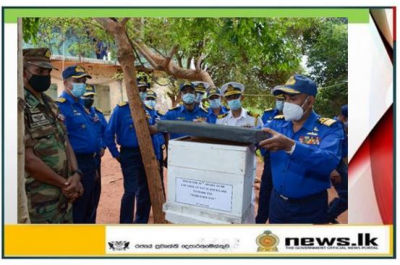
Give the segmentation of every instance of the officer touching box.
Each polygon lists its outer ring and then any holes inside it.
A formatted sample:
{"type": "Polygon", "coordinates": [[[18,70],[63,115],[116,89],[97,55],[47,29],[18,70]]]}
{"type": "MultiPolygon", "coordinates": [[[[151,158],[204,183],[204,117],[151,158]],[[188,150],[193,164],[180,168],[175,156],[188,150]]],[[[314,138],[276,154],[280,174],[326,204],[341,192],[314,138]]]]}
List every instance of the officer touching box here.
{"type": "Polygon", "coordinates": [[[334,120],[318,116],[313,110],[317,88],[316,84],[310,79],[301,75],[293,75],[285,85],[274,87],[273,95],[283,94],[285,98],[283,115],[275,117],[264,130],[272,136],[268,139],[260,142],[260,146],[270,151],[273,184],[273,188],[270,201],[269,223],[305,223],[322,224],[328,222],[327,214],[328,206],[327,190],[330,186],[330,174],[337,166],[341,158],[341,149],[344,136],[342,127],[334,120]]]}
{"type": "Polygon", "coordinates": [[[84,68],[78,65],[74,65],[66,68],[62,74],[64,86],[64,91],[56,101],[61,112],[65,117],[65,124],[67,128],[70,141],[75,154],[82,179],[81,180],[84,190],[83,195],[73,203],[73,217],[74,223],[93,223],[92,215],[94,208],[94,191],[96,176],[96,162],[95,157],[101,148],[101,144],[96,137],[96,129],[94,121],[85,110],[84,103],[81,98],[86,91],[86,79],[91,77],[84,68]]]}

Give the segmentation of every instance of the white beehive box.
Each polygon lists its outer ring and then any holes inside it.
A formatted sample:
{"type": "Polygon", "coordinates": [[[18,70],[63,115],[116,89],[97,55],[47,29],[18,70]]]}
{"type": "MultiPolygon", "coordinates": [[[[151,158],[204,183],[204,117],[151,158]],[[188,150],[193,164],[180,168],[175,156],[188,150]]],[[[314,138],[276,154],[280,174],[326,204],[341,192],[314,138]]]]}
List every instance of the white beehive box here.
{"type": "Polygon", "coordinates": [[[250,211],[253,186],[253,181],[255,157],[253,145],[228,142],[199,138],[183,137],[169,142],[168,153],[168,187],[167,200],[163,207],[167,220],[172,223],[189,224],[212,224],[243,223],[250,211]]]}

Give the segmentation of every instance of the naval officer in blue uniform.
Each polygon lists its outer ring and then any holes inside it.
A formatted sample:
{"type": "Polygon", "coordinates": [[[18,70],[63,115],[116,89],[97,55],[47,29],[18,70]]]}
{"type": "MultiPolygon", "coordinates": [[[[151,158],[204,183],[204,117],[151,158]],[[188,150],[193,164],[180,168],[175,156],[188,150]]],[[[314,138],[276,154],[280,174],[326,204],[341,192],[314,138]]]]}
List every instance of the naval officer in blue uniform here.
{"type": "Polygon", "coordinates": [[[61,112],[65,118],[65,124],[67,128],[69,139],[77,160],[79,169],[83,175],[81,180],[84,190],[83,195],[73,203],[73,223],[93,223],[91,216],[94,210],[94,190],[97,171],[95,156],[101,151],[101,143],[96,136],[96,125],[93,119],[85,110],[84,103],[81,98],[86,91],[86,79],[91,77],[82,66],[74,65],[66,68],[62,74],[64,87],[64,91],[56,101],[61,112]]]}
{"type": "MultiPolygon", "coordinates": [[[[161,119],[164,120],[182,121],[186,121],[205,122],[207,119],[208,111],[195,103],[196,93],[195,89],[193,84],[189,82],[184,82],[180,87],[180,92],[183,104],[174,108],[169,110],[161,119]]],[[[174,139],[176,138],[186,136],[183,134],[170,133],[170,139],[174,139]]]]}
{"type": "Polygon", "coordinates": [[[94,98],[96,95],[96,90],[93,85],[87,84],[86,87],[86,92],[82,98],[86,111],[90,116],[95,124],[96,132],[95,136],[101,144],[101,148],[99,152],[95,156],[97,172],[95,183],[94,192],[94,202],[93,211],[91,215],[92,222],[94,223],[96,222],[97,210],[100,198],[101,192],[101,158],[104,156],[106,147],[105,140],[105,131],[107,126],[107,122],[101,109],[94,107],[93,108],[94,98]]]}
{"type": "Polygon", "coordinates": [[[327,189],[331,187],[330,174],[338,165],[342,155],[343,127],[333,119],[322,118],[314,112],[313,106],[317,92],[317,85],[310,79],[301,75],[293,75],[285,85],[274,87],[273,95],[283,94],[285,98],[283,115],[277,116],[263,129],[270,134],[270,138],[259,143],[260,146],[270,151],[273,184],[273,188],[270,200],[269,223],[307,223],[320,224],[327,223],[328,200],[327,189]]]}
{"type": "Polygon", "coordinates": [[[207,97],[209,104],[208,115],[207,122],[215,124],[219,116],[229,112],[229,109],[222,105],[221,99],[222,99],[221,93],[219,89],[215,88],[210,88],[207,93],[207,97]]]}
{"type": "MultiPolygon", "coordinates": [[[[121,200],[120,217],[120,223],[147,223],[149,219],[151,204],[146,175],[143,164],[138,140],[128,102],[120,102],[114,109],[110,118],[105,134],[105,138],[106,144],[113,157],[120,162],[124,181],[124,193],[121,200]],[[136,216],[134,220],[135,198],[137,194],[137,205],[136,216]],[[121,146],[119,151],[117,147],[116,143],[121,146]]],[[[143,106],[149,125],[155,125],[155,119],[151,114],[148,107],[143,106]]],[[[138,81],[138,87],[141,93],[145,93],[144,101],[147,96],[147,89],[143,92],[144,87],[149,87],[149,84],[142,81],[138,81]]],[[[156,146],[156,142],[153,135],[152,137],[153,145],[156,146]]]]}

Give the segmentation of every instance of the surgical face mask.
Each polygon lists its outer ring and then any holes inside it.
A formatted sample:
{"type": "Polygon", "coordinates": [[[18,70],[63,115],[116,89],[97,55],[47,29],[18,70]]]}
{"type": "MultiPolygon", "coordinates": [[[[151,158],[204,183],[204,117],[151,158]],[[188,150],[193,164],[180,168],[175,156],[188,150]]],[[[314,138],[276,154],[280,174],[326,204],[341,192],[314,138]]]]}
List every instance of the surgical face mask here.
{"type": "Polygon", "coordinates": [[[220,98],[216,98],[218,99],[209,100],[210,107],[213,109],[216,109],[220,107],[221,105],[221,100],[220,98]]]}
{"type": "Polygon", "coordinates": [[[276,100],[276,109],[279,109],[277,110],[282,111],[284,106],[284,102],[281,100],[276,100]]]}
{"type": "Polygon", "coordinates": [[[301,119],[304,113],[303,108],[302,108],[305,104],[307,101],[309,97],[307,97],[303,104],[300,106],[296,104],[287,102],[284,103],[283,112],[284,117],[286,121],[297,121],[301,119]]]}
{"type": "Polygon", "coordinates": [[[94,102],[94,99],[92,98],[82,98],[82,99],[84,103],[85,108],[89,109],[90,108],[91,108],[94,102]]]}
{"type": "Polygon", "coordinates": [[[183,95],[182,98],[183,102],[186,104],[191,104],[193,103],[195,99],[195,95],[191,93],[187,93],[183,95]]]}
{"type": "Polygon", "coordinates": [[[147,92],[139,92],[139,93],[140,98],[143,102],[147,96],[147,92]]]}
{"type": "Polygon", "coordinates": [[[74,96],[78,98],[79,98],[84,95],[84,94],[86,91],[86,84],[84,83],[72,83],[72,89],[70,90],[73,96],[74,96]]]}
{"type": "Polygon", "coordinates": [[[203,98],[204,94],[202,94],[198,93],[196,96],[195,101],[196,103],[200,103],[203,98]]]}
{"type": "Polygon", "coordinates": [[[30,72],[32,76],[31,77],[28,82],[32,87],[35,91],[40,92],[44,92],[49,89],[49,88],[51,84],[51,76],[49,75],[37,75],[33,74],[30,72]]]}
{"type": "Polygon", "coordinates": [[[235,110],[239,110],[237,109],[241,108],[241,103],[240,98],[238,99],[236,99],[228,101],[228,105],[230,109],[235,110]]]}
{"type": "Polygon", "coordinates": [[[146,100],[144,101],[145,105],[146,105],[154,109],[156,105],[156,101],[154,100],[146,100]]]}

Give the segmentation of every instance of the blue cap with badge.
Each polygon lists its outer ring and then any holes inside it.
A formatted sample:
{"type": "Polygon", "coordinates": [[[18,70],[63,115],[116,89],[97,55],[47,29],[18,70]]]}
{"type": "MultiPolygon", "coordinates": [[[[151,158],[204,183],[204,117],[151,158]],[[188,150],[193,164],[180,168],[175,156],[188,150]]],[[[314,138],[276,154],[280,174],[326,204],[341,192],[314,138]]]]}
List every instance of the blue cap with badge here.
{"type": "Polygon", "coordinates": [[[86,84],[86,91],[84,95],[85,96],[96,95],[96,91],[94,86],[90,84],[86,84]]]}
{"type": "Polygon", "coordinates": [[[284,85],[276,86],[273,90],[273,95],[276,96],[280,94],[285,94],[294,95],[302,93],[310,95],[315,97],[317,93],[317,87],[316,83],[309,78],[302,75],[296,74],[295,75],[290,77],[288,81],[284,85]]]}
{"type": "Polygon", "coordinates": [[[78,65],[73,65],[73,66],[66,67],[62,73],[63,80],[64,79],[66,79],[70,77],[78,79],[79,78],[85,77],[90,79],[92,78],[86,71],[82,66],[78,65]]]}
{"type": "Polygon", "coordinates": [[[186,87],[190,87],[194,89],[195,89],[194,85],[192,85],[194,84],[188,81],[185,82],[180,85],[180,87],[179,91],[183,91],[181,90],[186,87]]]}

